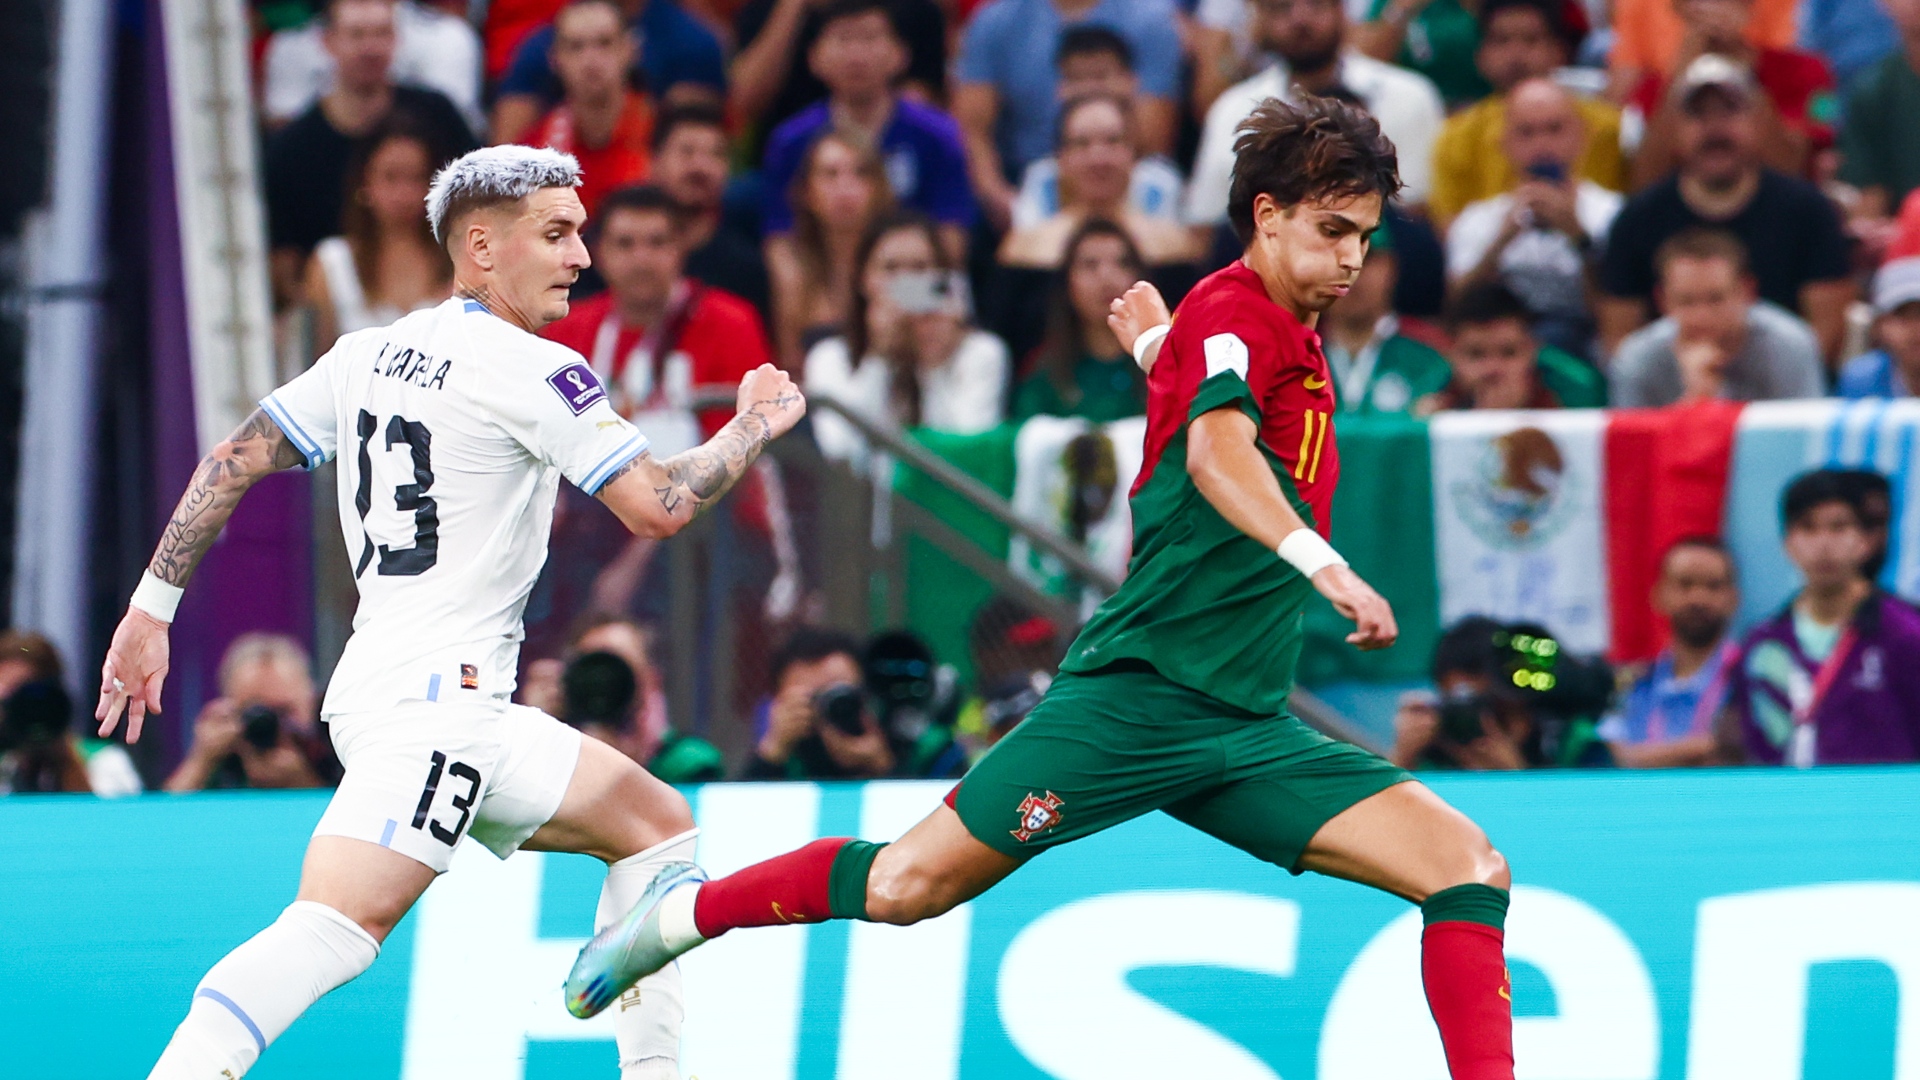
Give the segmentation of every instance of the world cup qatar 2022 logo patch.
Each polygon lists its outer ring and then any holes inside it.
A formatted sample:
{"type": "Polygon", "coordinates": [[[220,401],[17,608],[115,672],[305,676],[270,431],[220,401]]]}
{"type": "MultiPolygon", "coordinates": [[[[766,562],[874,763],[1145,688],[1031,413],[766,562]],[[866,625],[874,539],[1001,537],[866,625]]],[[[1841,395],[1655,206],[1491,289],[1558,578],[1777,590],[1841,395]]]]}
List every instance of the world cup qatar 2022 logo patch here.
{"type": "Polygon", "coordinates": [[[546,380],[565,402],[574,415],[579,415],[596,402],[605,398],[606,393],[602,385],[591,369],[584,363],[574,363],[554,373],[546,380]]]}
{"type": "Polygon", "coordinates": [[[1054,829],[1061,821],[1063,800],[1049,791],[1044,796],[1029,793],[1017,808],[1017,816],[1021,825],[1010,833],[1021,843],[1025,843],[1037,835],[1054,829]]]}

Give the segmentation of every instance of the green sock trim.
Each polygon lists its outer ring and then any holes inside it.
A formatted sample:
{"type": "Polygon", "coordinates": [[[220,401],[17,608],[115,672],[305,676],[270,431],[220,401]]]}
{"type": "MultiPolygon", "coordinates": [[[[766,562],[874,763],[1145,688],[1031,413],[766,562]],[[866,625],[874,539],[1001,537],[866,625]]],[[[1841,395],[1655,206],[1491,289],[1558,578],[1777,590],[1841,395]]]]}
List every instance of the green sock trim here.
{"type": "Polygon", "coordinates": [[[1421,906],[1425,925],[1451,921],[1473,922],[1503,931],[1510,895],[1507,890],[1481,884],[1471,883],[1452,887],[1433,894],[1421,906]]]}
{"type": "Polygon", "coordinates": [[[869,873],[879,851],[887,845],[851,839],[836,854],[829,873],[829,910],[833,918],[867,920],[866,899],[869,873]]]}

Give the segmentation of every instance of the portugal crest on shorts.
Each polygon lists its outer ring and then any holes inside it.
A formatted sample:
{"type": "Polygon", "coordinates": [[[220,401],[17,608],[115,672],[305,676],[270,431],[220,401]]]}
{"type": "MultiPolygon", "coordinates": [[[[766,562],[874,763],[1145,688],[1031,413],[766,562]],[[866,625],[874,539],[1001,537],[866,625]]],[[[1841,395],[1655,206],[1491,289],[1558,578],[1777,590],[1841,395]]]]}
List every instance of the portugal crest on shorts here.
{"type": "Polygon", "coordinates": [[[1016,840],[1025,843],[1035,836],[1055,828],[1062,818],[1060,808],[1064,801],[1049,791],[1044,796],[1029,793],[1017,808],[1019,827],[1011,831],[1016,840]]]}

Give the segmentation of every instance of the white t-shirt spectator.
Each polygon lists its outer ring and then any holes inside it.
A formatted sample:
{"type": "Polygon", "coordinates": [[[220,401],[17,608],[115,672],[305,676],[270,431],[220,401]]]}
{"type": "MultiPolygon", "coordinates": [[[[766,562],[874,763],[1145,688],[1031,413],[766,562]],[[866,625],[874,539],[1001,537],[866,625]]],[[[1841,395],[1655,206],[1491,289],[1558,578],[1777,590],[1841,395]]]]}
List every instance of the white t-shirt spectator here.
{"type": "MultiPolygon", "coordinates": [[[[1569,237],[1558,231],[1536,228],[1515,235],[1498,259],[1502,280],[1537,316],[1576,319],[1587,318],[1586,279],[1587,257],[1569,237]]],[[[1458,281],[1478,266],[1502,231],[1515,199],[1509,192],[1467,205],[1455,219],[1445,237],[1448,279],[1458,281]]],[[[1574,213],[1596,251],[1603,246],[1612,223],[1624,202],[1623,195],[1582,179],[1575,190],[1574,213]]]]}
{"type": "MultiPolygon", "coordinates": [[[[1177,168],[1164,158],[1153,156],[1138,161],[1132,171],[1128,195],[1128,204],[1143,216],[1173,220],[1179,220],[1184,181],[1177,168]]],[[[1022,228],[1040,224],[1060,211],[1059,175],[1057,158],[1050,156],[1033,162],[1025,171],[1011,211],[1013,228],[1022,228]]]]}
{"type": "MultiPolygon", "coordinates": [[[[1349,51],[1341,59],[1340,82],[1362,100],[1396,148],[1403,189],[1401,199],[1408,204],[1424,203],[1430,186],[1433,143],[1446,114],[1435,85],[1423,75],[1349,51]]],[[[1292,98],[1290,77],[1285,63],[1277,61],[1262,72],[1225,90],[1209,109],[1187,191],[1185,218],[1192,225],[1215,225],[1225,220],[1233,165],[1236,128],[1263,101],[1271,97],[1292,98]]]]}
{"type": "MultiPolygon", "coordinates": [[[[1759,300],[1748,311],[1745,346],[1729,361],[1721,397],[1744,401],[1817,398],[1824,394],[1820,347],[1810,327],[1796,315],[1770,303],[1759,300]]],[[[1657,407],[1677,402],[1685,391],[1674,350],[1678,326],[1672,318],[1662,318],[1628,336],[1616,350],[1610,368],[1610,403],[1614,408],[1657,407]]]]}
{"type": "MultiPolygon", "coordinates": [[[[415,0],[401,0],[395,7],[396,49],[390,74],[395,83],[435,90],[451,100],[474,131],[485,131],[485,119],[481,104],[482,47],[478,34],[466,20],[431,8],[415,0]]],[[[273,33],[264,57],[263,112],[268,121],[278,123],[293,120],[333,87],[334,61],[323,45],[321,24],[317,19],[297,28],[273,33]]]]}
{"type": "MultiPolygon", "coordinates": [[[[1010,364],[1006,345],[996,336],[982,330],[969,330],[946,364],[920,374],[921,426],[952,434],[978,434],[1002,422],[1010,364]]],[[[885,358],[870,354],[856,365],[851,362],[845,337],[835,336],[819,342],[806,354],[804,388],[809,397],[831,397],[881,424],[897,424],[890,408],[892,376],[885,358]]],[[[866,441],[857,430],[827,408],[813,411],[812,425],[817,445],[828,458],[863,463],[867,452],[866,441]]]]}
{"type": "MultiPolygon", "coordinates": [[[[1251,38],[1248,0],[1198,0],[1192,11],[1195,22],[1206,28],[1227,31],[1231,37],[1236,55],[1245,60],[1253,59],[1257,50],[1251,38]]],[[[1374,0],[1344,0],[1343,6],[1350,25],[1357,25],[1369,21],[1374,0]]]]}

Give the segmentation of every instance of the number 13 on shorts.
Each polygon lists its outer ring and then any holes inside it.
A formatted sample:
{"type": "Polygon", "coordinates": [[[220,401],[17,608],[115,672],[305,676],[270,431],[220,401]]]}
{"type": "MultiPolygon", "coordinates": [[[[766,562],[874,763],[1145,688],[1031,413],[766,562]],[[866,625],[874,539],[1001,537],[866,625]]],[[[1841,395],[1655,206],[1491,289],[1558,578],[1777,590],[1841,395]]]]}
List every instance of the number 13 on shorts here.
{"type": "Polygon", "coordinates": [[[446,754],[436,750],[431,753],[425,784],[411,822],[412,829],[428,831],[433,837],[451,848],[456,844],[470,819],[472,809],[483,779],[478,771],[464,762],[456,761],[449,763],[446,754]],[[433,816],[434,804],[444,777],[450,779],[449,790],[455,792],[449,801],[449,809],[458,812],[458,819],[449,827],[433,816]],[[465,791],[458,790],[463,782],[465,791]]]}

